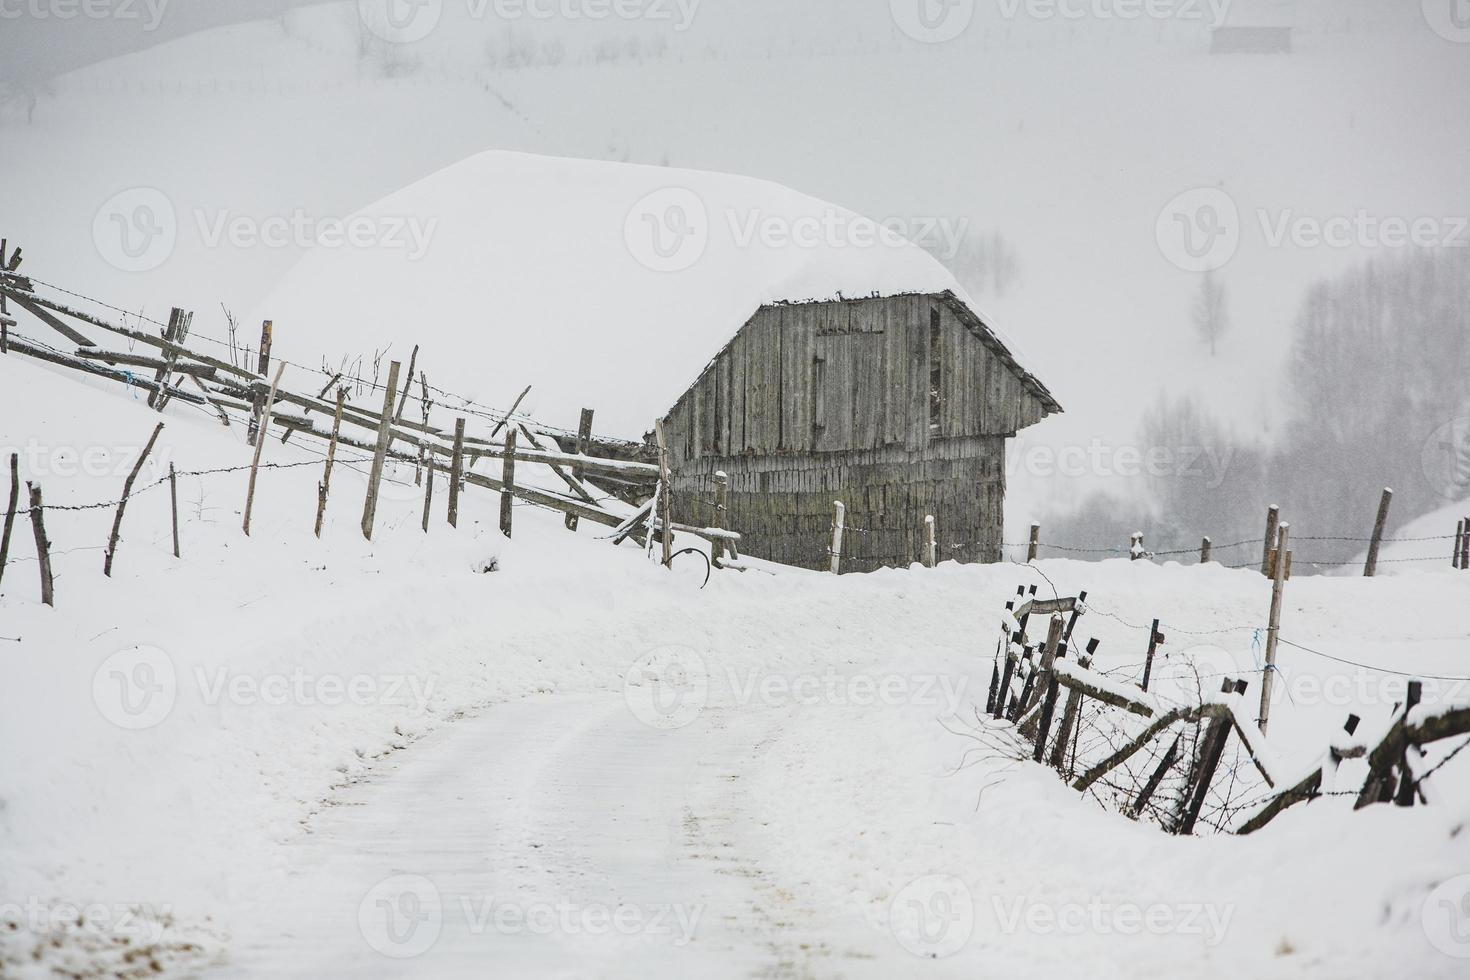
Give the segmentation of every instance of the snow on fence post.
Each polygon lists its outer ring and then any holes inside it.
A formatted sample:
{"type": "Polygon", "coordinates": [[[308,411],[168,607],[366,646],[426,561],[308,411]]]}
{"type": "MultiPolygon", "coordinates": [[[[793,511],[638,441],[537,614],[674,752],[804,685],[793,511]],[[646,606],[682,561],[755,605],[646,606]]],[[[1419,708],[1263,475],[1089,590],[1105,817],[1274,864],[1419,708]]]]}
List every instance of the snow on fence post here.
{"type": "MultiPolygon", "coordinates": [[[[714,516],[713,527],[728,530],[727,524],[729,481],[728,475],[723,469],[714,473],[714,516]]],[[[724,557],[725,547],[723,541],[717,538],[711,543],[712,553],[712,564],[718,569],[724,557]]]]}
{"type": "Polygon", "coordinates": [[[318,487],[318,506],[314,526],[314,536],[320,538],[329,491],[332,468],[338,443],[346,393],[346,387],[338,388],[333,426],[326,457],[323,478],[318,487]]]}
{"type": "MultiPolygon", "coordinates": [[[[451,464],[447,519],[450,526],[457,528],[459,495],[463,472],[463,450],[466,420],[460,416],[456,421],[451,464]]],[[[575,518],[568,515],[568,526],[575,530],[575,518]]]]}
{"type": "Polygon", "coordinates": [[[1137,531],[1132,534],[1129,551],[1130,559],[1134,561],[1140,560],[1146,557],[1147,553],[1144,547],[1143,537],[1143,532],[1137,531]]]}
{"type": "Polygon", "coordinates": [[[925,567],[933,569],[936,565],[936,553],[937,549],[935,519],[933,515],[926,515],[924,521],[924,531],[923,560],[925,567]]]}
{"type": "Polygon", "coordinates": [[[1211,561],[1212,543],[1211,537],[1206,536],[1202,539],[1200,555],[1200,564],[1207,564],[1211,561]]]}
{"type": "MultiPolygon", "coordinates": [[[[593,409],[583,408],[580,416],[577,440],[575,446],[577,455],[582,456],[586,455],[590,445],[594,413],[593,409]]],[[[576,515],[568,513],[565,518],[564,525],[567,530],[575,532],[578,527],[579,519],[576,515]]],[[[581,480],[584,472],[581,464],[572,464],[571,473],[574,479],[581,480]]]]}
{"type": "Polygon", "coordinates": [[[173,554],[176,559],[180,557],[180,545],[178,523],[177,488],[175,466],[171,461],[169,467],[169,483],[170,499],[173,554]]]}
{"type": "MultiPolygon", "coordinates": [[[[122,497],[119,501],[115,515],[104,560],[104,574],[110,577],[113,560],[117,548],[124,511],[134,482],[164,425],[159,421],[125,481],[122,497]]],[[[49,578],[49,568],[46,574],[49,578]]]]}
{"type": "Polygon", "coordinates": [[[845,505],[840,501],[833,501],[833,518],[831,528],[831,539],[829,551],[830,561],[830,572],[835,575],[840,573],[841,552],[845,527],[845,505]]]}
{"type": "Polygon", "coordinates": [[[503,460],[502,485],[500,500],[499,526],[502,533],[508,538],[512,537],[515,477],[516,428],[507,429],[504,442],[505,452],[503,460]]]}
{"type": "Polygon", "coordinates": [[[268,430],[277,390],[286,365],[283,361],[278,366],[265,401],[249,477],[243,522],[243,530],[247,537],[250,533],[250,524],[253,507],[253,501],[259,465],[268,430]]]}
{"type": "MultiPolygon", "coordinates": [[[[1067,745],[1076,729],[1083,697],[1082,691],[1073,687],[1069,691],[1056,741],[1048,763],[1067,777],[1068,769],[1066,761],[1067,745]]],[[[1079,657],[1078,663],[1081,668],[1088,669],[1092,662],[1092,655],[1097,649],[1098,641],[1094,639],[1089,642],[1087,653],[1079,657]]]]}
{"type": "MultiPolygon", "coordinates": [[[[19,488],[18,465],[18,454],[13,452],[10,455],[10,464],[11,486],[8,507],[4,524],[3,535],[0,539],[0,579],[3,579],[14,523],[18,508],[19,488]]],[[[3,261],[3,254],[0,254],[0,261],[3,261]]]]}
{"type": "Polygon", "coordinates": [[[48,541],[44,526],[42,490],[39,485],[28,482],[30,512],[37,552],[41,589],[42,603],[54,607],[54,591],[48,541]]]}
{"type": "Polygon", "coordinates": [[[1273,685],[1281,612],[1289,558],[1287,547],[1289,542],[1289,523],[1281,522],[1277,529],[1276,559],[1274,563],[1272,596],[1270,605],[1262,686],[1258,725],[1263,735],[1267,732],[1269,717],[1271,691],[1273,685]]]}
{"type": "Polygon", "coordinates": [[[1371,577],[1375,575],[1379,552],[1394,492],[1391,488],[1384,488],[1374,526],[1365,564],[1364,577],[1371,577]]]}
{"type": "MultiPolygon", "coordinates": [[[[1043,759],[1058,697],[1059,687],[1054,667],[1046,668],[1046,688],[1042,704],[1033,751],[1033,761],[1040,763],[1043,759]]],[[[1066,645],[1062,643],[1052,660],[1065,657],[1066,645]]]]}
{"type": "Polygon", "coordinates": [[[393,408],[400,368],[399,361],[390,361],[388,381],[384,388],[384,403],[369,478],[361,529],[366,539],[371,540],[373,532],[380,480],[382,476],[385,458],[391,436],[393,408]]]}
{"type": "Polygon", "coordinates": [[[1040,527],[1039,523],[1032,523],[1030,527],[1030,534],[1028,546],[1028,555],[1027,559],[1028,563],[1036,560],[1038,555],[1040,527]]]}
{"type": "Polygon", "coordinates": [[[1273,504],[1269,506],[1268,511],[1261,567],[1261,573],[1265,576],[1270,577],[1270,554],[1276,540],[1279,521],[1279,506],[1273,504]]]}

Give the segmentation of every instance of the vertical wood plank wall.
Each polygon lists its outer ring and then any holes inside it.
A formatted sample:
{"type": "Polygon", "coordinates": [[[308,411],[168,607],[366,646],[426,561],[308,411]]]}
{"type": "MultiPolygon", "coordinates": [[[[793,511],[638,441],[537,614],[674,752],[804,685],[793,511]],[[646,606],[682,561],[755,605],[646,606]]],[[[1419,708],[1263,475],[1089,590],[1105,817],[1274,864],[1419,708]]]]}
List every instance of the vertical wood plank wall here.
{"type": "Polygon", "coordinates": [[[674,507],[679,521],[709,523],[714,471],[724,469],[731,478],[729,526],[744,535],[744,550],[756,556],[804,567],[825,567],[832,500],[841,499],[847,504],[849,528],[843,567],[861,571],[920,560],[924,515],[935,514],[939,529],[941,560],[998,561],[1003,519],[1005,438],[1046,415],[1046,406],[996,351],[939,296],[912,295],[878,299],[768,306],[758,311],[664,419],[674,467],[674,507]],[[937,426],[931,431],[931,355],[937,355],[941,388],[937,426]],[[931,314],[939,312],[939,351],[930,351],[931,314]]]}

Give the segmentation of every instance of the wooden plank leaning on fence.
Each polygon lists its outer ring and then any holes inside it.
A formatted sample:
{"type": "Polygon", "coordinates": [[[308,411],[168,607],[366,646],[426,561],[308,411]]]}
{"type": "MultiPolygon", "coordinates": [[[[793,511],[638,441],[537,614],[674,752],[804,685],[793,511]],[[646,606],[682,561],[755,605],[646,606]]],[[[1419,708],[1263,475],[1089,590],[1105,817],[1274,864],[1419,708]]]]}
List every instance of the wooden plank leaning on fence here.
{"type": "Polygon", "coordinates": [[[48,606],[54,606],[54,586],[49,549],[49,544],[44,525],[44,508],[41,486],[28,482],[29,504],[38,561],[42,603],[48,606]]]}
{"type": "Polygon", "coordinates": [[[3,530],[3,537],[0,537],[0,580],[3,580],[15,518],[18,510],[19,494],[18,453],[11,452],[9,465],[11,484],[9,499],[3,530]]]}
{"type": "Polygon", "coordinates": [[[247,497],[244,510],[243,530],[247,537],[250,533],[250,525],[253,507],[253,501],[259,465],[266,440],[279,384],[286,365],[283,360],[278,366],[264,402],[264,408],[260,420],[248,482],[247,497]]]}
{"type": "Polygon", "coordinates": [[[323,477],[318,486],[318,504],[314,527],[314,535],[320,539],[326,506],[329,494],[331,477],[336,451],[340,436],[340,428],[347,388],[338,388],[335,416],[324,467],[323,477]]]}
{"type": "MultiPolygon", "coordinates": [[[[581,412],[577,437],[575,446],[577,455],[585,455],[588,450],[592,434],[592,428],[595,410],[584,408],[581,412]]],[[[567,514],[565,520],[564,525],[566,529],[575,532],[578,526],[578,519],[575,515],[567,514]]],[[[583,468],[578,464],[574,464],[571,471],[571,476],[579,482],[583,477],[583,468]]],[[[723,526],[721,523],[715,526],[723,526]]]]}
{"type": "Polygon", "coordinates": [[[165,424],[159,421],[125,481],[122,498],[118,502],[104,560],[104,574],[110,578],[114,558],[119,540],[121,526],[125,508],[135,481],[165,424]]]}
{"type": "Polygon", "coordinates": [[[508,538],[512,536],[515,481],[515,455],[517,430],[513,428],[507,431],[505,437],[505,453],[503,462],[499,525],[500,531],[508,538]]]}
{"type": "Polygon", "coordinates": [[[393,406],[401,364],[392,360],[389,370],[388,382],[384,387],[384,405],[380,420],[361,524],[362,533],[367,540],[371,540],[373,531],[380,483],[391,437],[393,406]]]}
{"type": "Polygon", "coordinates": [[[463,475],[463,449],[466,420],[462,417],[456,418],[450,475],[450,485],[448,491],[448,501],[447,520],[451,527],[457,527],[458,519],[459,493],[463,475]]]}

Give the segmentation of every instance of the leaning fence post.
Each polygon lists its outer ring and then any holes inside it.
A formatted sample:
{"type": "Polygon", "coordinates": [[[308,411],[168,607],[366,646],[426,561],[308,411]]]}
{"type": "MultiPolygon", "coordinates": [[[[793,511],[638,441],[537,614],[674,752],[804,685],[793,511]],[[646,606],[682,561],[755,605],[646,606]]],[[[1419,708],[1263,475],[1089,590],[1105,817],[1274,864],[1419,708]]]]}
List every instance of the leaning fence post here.
{"type": "Polygon", "coordinates": [[[244,509],[243,530],[248,537],[250,531],[250,525],[253,507],[253,499],[257,478],[258,469],[268,429],[278,386],[286,365],[283,361],[278,366],[265,401],[263,414],[251,466],[247,490],[247,498],[244,509]]]}
{"type": "MultiPolygon", "coordinates": [[[[728,530],[727,522],[729,477],[725,471],[721,470],[714,474],[715,487],[714,508],[714,528],[728,530]]],[[[724,557],[725,547],[722,539],[716,538],[712,543],[712,562],[717,568],[724,557]]]]}
{"type": "Polygon", "coordinates": [[[456,421],[451,465],[447,520],[451,527],[457,527],[459,495],[463,472],[463,448],[466,420],[460,416],[456,421]]]}
{"type": "Polygon", "coordinates": [[[400,362],[392,361],[389,367],[389,375],[384,390],[384,402],[373,460],[371,467],[361,528],[365,538],[371,541],[375,518],[379,487],[391,434],[393,418],[393,408],[400,368],[400,362]]]}
{"type": "Polygon", "coordinates": [[[512,426],[505,434],[499,526],[501,531],[507,538],[512,537],[515,477],[516,429],[512,426]]]}
{"type": "Polygon", "coordinates": [[[48,542],[44,526],[42,491],[40,485],[28,483],[30,513],[37,551],[40,579],[42,603],[54,607],[54,589],[48,542]]]}
{"type": "Polygon", "coordinates": [[[1470,570],[1470,515],[1464,519],[1464,532],[1461,539],[1460,562],[1460,567],[1461,571],[1470,570]]]}
{"type": "MultiPolygon", "coordinates": [[[[592,409],[583,408],[581,412],[576,445],[576,453],[580,456],[586,456],[590,445],[594,413],[592,409]]],[[[573,514],[566,514],[564,525],[568,531],[576,531],[579,524],[579,518],[573,514]]],[[[583,477],[583,469],[580,464],[573,464],[570,475],[579,480],[583,477]]]]}
{"type": "Polygon", "coordinates": [[[1202,539],[1200,557],[1200,564],[1208,564],[1211,560],[1212,544],[1212,540],[1208,535],[1202,539]]]}
{"type": "Polygon", "coordinates": [[[171,512],[173,554],[175,558],[180,558],[180,542],[179,537],[176,474],[174,464],[170,461],[169,470],[169,481],[171,512]]]}
{"type": "Polygon", "coordinates": [[[435,467],[435,460],[431,454],[427,462],[427,475],[425,481],[425,492],[422,519],[422,530],[424,534],[428,532],[433,492],[433,482],[435,467]]]}
{"type": "Polygon", "coordinates": [[[1462,544],[1464,538],[1466,522],[1464,519],[1460,519],[1457,523],[1454,542],[1454,547],[1452,553],[1452,568],[1456,569],[1460,569],[1460,556],[1462,544]]]}
{"type": "MultiPolygon", "coordinates": [[[[1065,775],[1068,769],[1066,762],[1068,744],[1076,727],[1083,697],[1081,690],[1074,688],[1069,691],[1056,741],[1048,763],[1065,775]]],[[[1092,662],[1091,656],[1083,655],[1078,657],[1078,666],[1083,669],[1089,668],[1092,662]]],[[[1096,649],[1096,640],[1089,646],[1092,650],[1096,649]]]]}
{"type": "Polygon", "coordinates": [[[117,547],[124,510],[134,482],[164,425],[159,421],[125,481],[122,497],[119,501],[115,515],[104,560],[104,574],[110,577],[113,560],[117,547]]]}
{"type": "Polygon", "coordinates": [[[1289,555],[1287,548],[1289,541],[1289,523],[1281,522],[1278,526],[1276,553],[1267,635],[1258,726],[1264,736],[1268,726],[1271,694],[1274,677],[1280,620],[1289,555]]]}
{"type": "Polygon", "coordinates": [[[840,573],[841,552],[845,527],[845,505],[840,501],[833,501],[833,518],[831,527],[830,560],[830,572],[835,575],[840,573]]]}
{"type": "Polygon", "coordinates": [[[314,535],[320,538],[330,486],[331,474],[338,442],[346,394],[346,387],[338,387],[335,415],[324,468],[323,478],[318,487],[318,505],[314,528],[314,535]]]}
{"type": "Polygon", "coordinates": [[[1143,677],[1141,687],[1142,691],[1147,691],[1150,681],[1152,668],[1158,645],[1166,639],[1159,629],[1160,621],[1156,617],[1151,624],[1149,644],[1147,650],[1143,677]]]}
{"type": "Polygon", "coordinates": [[[1386,524],[1394,492],[1391,488],[1385,488],[1382,495],[1367,555],[1364,572],[1364,577],[1373,577],[1376,571],[1380,547],[1386,524]]]}
{"type": "Polygon", "coordinates": [[[1276,541],[1279,518],[1279,507],[1275,505],[1270,505],[1268,512],[1261,566],[1261,573],[1265,576],[1270,576],[1269,564],[1270,560],[1270,553],[1276,541]]]}
{"type": "MultiPolygon", "coordinates": [[[[10,457],[11,486],[8,507],[4,524],[3,535],[0,539],[0,579],[2,579],[7,560],[14,522],[18,508],[19,488],[18,465],[18,453],[11,452],[10,457]]],[[[3,261],[3,255],[0,255],[0,261],[3,261]]]]}
{"type": "MultiPolygon", "coordinates": [[[[267,375],[273,336],[273,320],[263,320],[262,329],[256,374],[263,377],[267,375]]],[[[257,390],[252,396],[252,414],[247,433],[247,444],[255,445],[260,426],[261,408],[260,395],[257,390]]]]}
{"type": "Polygon", "coordinates": [[[1037,522],[1030,525],[1030,534],[1028,546],[1028,555],[1027,559],[1028,563],[1036,560],[1038,555],[1040,526],[1037,522]]]}
{"type": "Polygon", "coordinates": [[[926,515],[924,521],[924,545],[923,558],[925,567],[933,569],[936,564],[936,553],[937,547],[936,540],[935,519],[933,515],[926,515]]]}
{"type": "MultiPolygon", "coordinates": [[[[1218,768],[1231,727],[1231,719],[1227,716],[1214,718],[1206,736],[1204,751],[1194,785],[1190,789],[1191,795],[1180,823],[1174,832],[1179,835],[1191,835],[1211,783],[1218,768]]],[[[1221,694],[1243,693],[1244,682],[1227,679],[1222,682],[1221,694]]]]}

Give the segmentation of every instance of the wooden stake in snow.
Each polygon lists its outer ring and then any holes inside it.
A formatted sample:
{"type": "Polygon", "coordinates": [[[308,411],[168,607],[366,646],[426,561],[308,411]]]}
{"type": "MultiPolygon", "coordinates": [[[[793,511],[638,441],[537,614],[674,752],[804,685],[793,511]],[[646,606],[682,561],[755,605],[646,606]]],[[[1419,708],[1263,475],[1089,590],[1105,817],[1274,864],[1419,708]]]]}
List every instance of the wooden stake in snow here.
{"type": "Polygon", "coordinates": [[[459,495],[463,472],[463,450],[466,420],[462,417],[456,418],[450,477],[447,520],[451,527],[457,527],[459,495]]]}
{"type": "Polygon", "coordinates": [[[267,435],[276,394],[285,366],[284,361],[277,368],[265,401],[258,438],[256,440],[254,453],[248,481],[247,496],[244,511],[243,530],[247,537],[250,533],[250,524],[253,505],[253,499],[259,465],[267,435]]]}
{"type": "Polygon", "coordinates": [[[1461,539],[1460,558],[1460,567],[1461,571],[1470,570],[1470,516],[1467,516],[1464,520],[1465,529],[1461,539]]]}
{"type": "Polygon", "coordinates": [[[923,555],[925,567],[933,569],[936,565],[937,551],[935,517],[927,514],[924,520],[924,536],[923,555]]]}
{"type": "MultiPolygon", "coordinates": [[[[727,529],[729,483],[728,474],[721,469],[714,474],[715,489],[714,494],[714,519],[713,526],[722,529],[727,529]]],[[[718,568],[725,555],[725,547],[723,542],[717,539],[712,544],[712,563],[718,568]]]]}
{"type": "Polygon", "coordinates": [[[1385,488],[1382,495],[1367,555],[1364,572],[1365,577],[1374,577],[1376,570],[1380,547],[1391,505],[1394,491],[1390,488],[1385,488]]]}
{"type": "Polygon", "coordinates": [[[508,538],[512,536],[515,478],[515,455],[517,431],[513,427],[505,433],[505,454],[503,460],[502,488],[500,498],[500,519],[499,524],[501,532],[508,538]]]}
{"type": "Polygon", "coordinates": [[[1274,677],[1277,647],[1284,588],[1287,576],[1289,532],[1289,523],[1282,522],[1278,525],[1276,549],[1278,559],[1275,563],[1267,636],[1265,657],[1266,661],[1262,679],[1262,692],[1259,712],[1258,725],[1263,735],[1267,732],[1269,718],[1270,700],[1274,677]]]}
{"type": "Polygon", "coordinates": [[[1454,548],[1452,552],[1452,568],[1456,569],[1460,569],[1460,555],[1465,532],[1466,522],[1463,518],[1458,521],[1454,541],[1454,548]]]}
{"type": "Polygon", "coordinates": [[[371,540],[373,531],[379,488],[386,454],[391,436],[393,418],[393,402],[397,389],[397,382],[400,370],[400,362],[391,361],[387,383],[384,387],[384,403],[380,420],[378,436],[371,468],[361,528],[365,538],[371,540]]]}
{"type": "Polygon", "coordinates": [[[48,542],[44,526],[42,491],[39,485],[28,483],[30,513],[36,546],[39,569],[42,601],[45,605],[54,606],[54,592],[48,542]]]}
{"type": "Polygon", "coordinates": [[[119,540],[120,530],[124,512],[134,482],[165,424],[159,421],[125,481],[122,498],[119,500],[104,560],[104,574],[110,577],[113,560],[119,540]]]}
{"type": "MultiPolygon", "coordinates": [[[[401,422],[413,381],[417,355],[419,351],[419,345],[415,345],[411,353],[406,380],[393,415],[395,424],[401,422]]],[[[390,388],[396,386],[390,384],[390,388]]]]}
{"type": "Polygon", "coordinates": [[[658,513],[662,528],[661,538],[662,564],[666,567],[670,567],[672,562],[673,531],[672,527],[669,455],[662,419],[655,422],[655,430],[659,456],[660,478],[661,483],[658,513]]]}
{"type": "Polygon", "coordinates": [[[169,472],[169,481],[171,512],[173,554],[175,558],[180,558],[180,542],[179,537],[176,474],[174,464],[170,461],[169,472]]]}
{"type": "Polygon", "coordinates": [[[830,560],[830,570],[832,574],[840,574],[840,568],[841,556],[845,526],[845,505],[840,501],[834,501],[833,506],[834,510],[831,531],[830,560]]]}
{"type": "Polygon", "coordinates": [[[1028,555],[1027,559],[1028,563],[1036,560],[1038,555],[1040,528],[1040,524],[1032,523],[1030,530],[1030,536],[1028,546],[1028,555]]]}
{"type": "MultiPolygon", "coordinates": [[[[594,414],[594,410],[583,408],[581,412],[576,447],[576,453],[583,456],[587,453],[590,444],[594,414]]],[[[573,514],[568,514],[565,519],[565,527],[572,532],[577,530],[579,521],[577,516],[573,514]]],[[[574,464],[570,472],[574,478],[580,480],[583,476],[583,468],[578,464],[574,464]]]]}
{"type": "MultiPolygon", "coordinates": [[[[1225,744],[1228,739],[1232,722],[1227,715],[1212,720],[1205,739],[1202,759],[1183,818],[1174,831],[1179,835],[1188,835],[1192,834],[1210,786],[1222,757],[1225,744]]],[[[1227,679],[1222,683],[1222,694],[1243,693],[1246,682],[1227,679]]]]}
{"type": "Polygon", "coordinates": [[[1268,509],[1267,520],[1261,567],[1262,574],[1269,577],[1271,573],[1269,569],[1271,551],[1276,542],[1279,519],[1279,506],[1271,505],[1268,509]]]}
{"type": "MultiPolygon", "coordinates": [[[[3,580],[14,523],[18,508],[19,492],[18,461],[18,453],[10,453],[10,464],[11,486],[8,507],[4,524],[3,535],[0,539],[0,580],[3,580]]],[[[0,261],[3,261],[3,255],[0,255],[0,261]]]]}
{"type": "Polygon", "coordinates": [[[1212,539],[1207,536],[1202,539],[1200,558],[1200,564],[1207,564],[1211,561],[1212,543],[1212,539]]]}
{"type": "MultiPolygon", "coordinates": [[[[257,369],[256,373],[262,377],[266,376],[269,368],[273,333],[273,322],[265,319],[262,324],[262,329],[257,369]]],[[[260,429],[261,407],[260,395],[257,391],[253,397],[253,406],[251,420],[247,434],[247,444],[255,446],[260,429]]]]}
{"type": "Polygon", "coordinates": [[[1152,620],[1149,643],[1147,650],[1141,689],[1147,692],[1150,681],[1152,668],[1158,645],[1165,641],[1165,637],[1159,630],[1160,621],[1156,618],[1152,620]]]}
{"type": "Polygon", "coordinates": [[[532,389],[532,386],[528,385],[515,400],[510,409],[492,431],[491,436],[492,440],[504,428],[532,389]]]}
{"type": "Polygon", "coordinates": [[[1135,561],[1143,559],[1148,556],[1144,546],[1144,536],[1142,531],[1132,533],[1129,551],[1130,559],[1135,561]]]}
{"type": "Polygon", "coordinates": [[[425,480],[425,492],[422,519],[422,530],[424,534],[428,532],[433,492],[433,482],[435,466],[432,456],[427,463],[427,476],[425,480]]]}
{"type": "Polygon", "coordinates": [[[329,491],[331,474],[339,438],[346,393],[346,388],[338,388],[334,421],[326,458],[323,478],[318,487],[318,505],[314,528],[314,535],[320,538],[329,491]]]}

